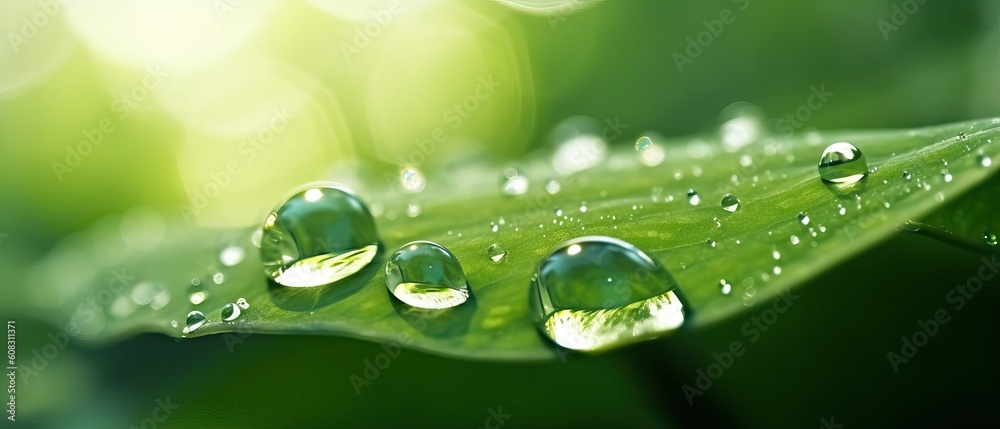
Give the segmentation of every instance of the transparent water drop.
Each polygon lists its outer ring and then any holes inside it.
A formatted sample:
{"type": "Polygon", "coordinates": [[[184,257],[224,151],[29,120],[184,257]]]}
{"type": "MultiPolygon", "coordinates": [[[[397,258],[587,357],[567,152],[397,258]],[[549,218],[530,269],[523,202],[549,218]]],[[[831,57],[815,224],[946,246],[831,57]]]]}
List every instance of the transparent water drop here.
{"type": "Polygon", "coordinates": [[[194,305],[198,305],[204,302],[208,295],[205,291],[200,291],[189,294],[189,299],[190,303],[194,305]]]}
{"type": "Polygon", "coordinates": [[[797,216],[798,221],[803,225],[809,225],[810,221],[810,220],[809,216],[802,212],[800,212],[797,216]]]}
{"type": "Polygon", "coordinates": [[[721,279],[723,280],[720,280],[720,291],[725,295],[729,295],[732,289],[732,286],[725,279],[721,279]]]}
{"type": "Polygon", "coordinates": [[[587,208],[586,203],[583,203],[580,207],[580,211],[581,213],[585,213],[587,212],[587,208]]]}
{"type": "Polygon", "coordinates": [[[195,331],[206,323],[207,319],[202,312],[198,311],[192,311],[187,314],[186,320],[186,325],[183,331],[186,334],[195,331]]]}
{"type": "Polygon", "coordinates": [[[422,172],[414,167],[410,166],[406,166],[400,170],[400,182],[404,190],[409,193],[420,193],[426,188],[426,180],[422,172]]]}
{"type": "Polygon", "coordinates": [[[946,170],[942,172],[942,177],[944,181],[944,182],[948,183],[952,181],[953,180],[953,176],[946,170]]]}
{"type": "Polygon", "coordinates": [[[264,235],[260,252],[265,274],[278,284],[290,287],[313,287],[332,283],[356,273],[371,262],[379,249],[379,240],[374,221],[366,206],[353,193],[333,185],[313,184],[296,193],[272,211],[263,224],[264,235]]]}
{"type": "Polygon", "coordinates": [[[665,157],[665,153],[662,147],[656,144],[647,136],[643,136],[636,141],[635,148],[639,155],[640,162],[647,166],[656,166],[661,164],[665,157]]]}
{"type": "Polygon", "coordinates": [[[780,260],[781,256],[780,252],[776,249],[773,249],[772,254],[773,259],[778,260],[780,260]]]}
{"type": "Polygon", "coordinates": [[[236,301],[236,305],[242,309],[247,310],[250,306],[246,299],[241,297],[236,301]]]}
{"type": "Polygon", "coordinates": [[[549,180],[546,184],[545,188],[546,192],[550,194],[550,195],[554,195],[558,194],[561,190],[561,183],[556,180],[549,180]]]}
{"type": "Polygon", "coordinates": [[[224,281],[224,275],[221,273],[215,273],[212,278],[214,283],[217,284],[222,284],[224,281]]]}
{"type": "Polygon", "coordinates": [[[995,247],[998,245],[998,240],[997,235],[989,232],[988,231],[984,231],[983,233],[983,237],[987,245],[995,247]]]}
{"type": "Polygon", "coordinates": [[[698,194],[695,190],[691,189],[687,192],[687,196],[689,204],[693,206],[697,206],[700,202],[700,198],[698,194]]]}
{"type": "Polygon", "coordinates": [[[418,203],[411,203],[407,205],[406,211],[406,215],[411,218],[415,218],[419,216],[422,212],[422,206],[418,203]]]}
{"type": "Polygon", "coordinates": [[[563,243],[540,263],[531,283],[529,297],[533,317],[540,331],[557,344],[565,348],[583,351],[597,351],[663,335],[681,326],[685,319],[681,294],[675,279],[663,266],[629,243],[609,237],[583,237],[563,243]]]}
{"type": "Polygon", "coordinates": [[[738,199],[734,195],[730,194],[726,194],[722,199],[721,204],[723,209],[729,212],[734,212],[738,209],[740,204],[738,199]]]}
{"type": "Polygon", "coordinates": [[[458,260],[450,251],[438,244],[426,241],[414,241],[401,247],[393,253],[385,267],[386,285],[394,297],[411,306],[428,309],[441,309],[453,307],[463,303],[469,298],[469,290],[464,272],[458,260]]]}
{"type": "Polygon", "coordinates": [[[989,156],[983,155],[979,155],[977,158],[978,163],[983,167],[990,167],[992,164],[992,160],[989,156]]]}
{"type": "Polygon", "coordinates": [[[240,317],[241,313],[241,308],[233,303],[226,303],[221,310],[221,316],[222,320],[226,322],[230,322],[235,320],[240,317]]]}
{"type": "Polygon", "coordinates": [[[530,184],[527,177],[521,175],[506,179],[502,187],[502,191],[505,195],[514,196],[522,195],[527,193],[530,184]]]}
{"type": "Polygon", "coordinates": [[[912,178],[912,174],[905,170],[904,170],[902,174],[903,178],[906,180],[911,180],[912,178]]]}
{"type": "Polygon", "coordinates": [[[822,155],[818,167],[818,169],[821,179],[827,182],[847,184],[856,182],[864,177],[868,172],[868,167],[865,157],[859,149],[850,143],[844,142],[839,142],[831,145],[825,149],[822,155]]]}
{"type": "Polygon", "coordinates": [[[800,241],[799,237],[795,235],[791,235],[790,238],[790,242],[794,245],[796,245],[800,243],[800,241]]]}
{"type": "Polygon", "coordinates": [[[490,260],[496,263],[501,262],[505,258],[507,254],[507,250],[503,246],[498,243],[492,243],[487,249],[487,255],[490,260]]]}
{"type": "Polygon", "coordinates": [[[194,286],[199,286],[201,283],[200,279],[196,278],[193,278],[190,282],[191,285],[194,286]]]}
{"type": "Polygon", "coordinates": [[[176,328],[179,326],[178,322],[175,320],[171,320],[170,323],[171,327],[176,328]]]}
{"type": "Polygon", "coordinates": [[[224,248],[220,253],[220,262],[225,266],[230,267],[240,264],[245,258],[245,250],[242,246],[236,245],[231,245],[224,248]]]}

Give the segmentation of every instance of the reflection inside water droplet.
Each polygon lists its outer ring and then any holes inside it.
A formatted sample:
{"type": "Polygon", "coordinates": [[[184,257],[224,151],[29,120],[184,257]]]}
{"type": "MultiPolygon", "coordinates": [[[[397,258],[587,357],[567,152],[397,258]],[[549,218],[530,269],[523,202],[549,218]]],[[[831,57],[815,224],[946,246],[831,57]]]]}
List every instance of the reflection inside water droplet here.
{"type": "Polygon", "coordinates": [[[313,287],[332,283],[356,273],[370,263],[377,253],[379,240],[373,218],[365,205],[352,193],[336,186],[328,184],[313,184],[300,191],[273,210],[264,222],[261,257],[266,275],[280,285],[291,287],[313,287]]]}
{"type": "Polygon", "coordinates": [[[503,246],[498,243],[493,243],[488,247],[487,251],[487,255],[491,261],[496,262],[500,262],[505,258],[507,254],[507,250],[503,246]]]}
{"type": "Polygon", "coordinates": [[[392,295],[401,301],[411,306],[428,309],[441,309],[453,307],[465,302],[470,295],[464,272],[457,258],[449,251],[441,245],[426,241],[417,241],[406,244],[393,253],[385,267],[386,286],[392,295]]]}
{"type": "Polygon", "coordinates": [[[203,313],[199,311],[192,311],[187,314],[186,320],[186,325],[183,330],[184,334],[192,332],[196,330],[205,324],[207,320],[203,313]]]}
{"type": "Polygon", "coordinates": [[[723,198],[721,202],[722,208],[729,212],[735,212],[739,207],[740,203],[738,199],[734,195],[730,194],[726,194],[723,198]]]}
{"type": "Polygon", "coordinates": [[[685,317],[679,289],[671,274],[657,262],[627,242],[607,237],[584,237],[564,243],[541,263],[532,279],[529,296],[533,317],[542,333],[562,347],[584,351],[594,351],[616,347],[624,344],[660,336],[681,326],[685,317]]]}
{"type": "Polygon", "coordinates": [[[221,316],[222,320],[228,322],[233,321],[240,317],[241,313],[241,308],[238,306],[231,303],[226,303],[223,307],[221,311],[221,316]]]}
{"type": "Polygon", "coordinates": [[[818,167],[818,169],[821,179],[827,182],[846,184],[856,182],[864,177],[868,172],[867,163],[865,157],[859,149],[850,143],[844,142],[839,142],[831,145],[825,149],[822,155],[818,167]]]}
{"type": "Polygon", "coordinates": [[[695,190],[691,189],[687,192],[687,196],[689,204],[693,206],[697,206],[700,202],[700,198],[698,194],[695,190]]]}

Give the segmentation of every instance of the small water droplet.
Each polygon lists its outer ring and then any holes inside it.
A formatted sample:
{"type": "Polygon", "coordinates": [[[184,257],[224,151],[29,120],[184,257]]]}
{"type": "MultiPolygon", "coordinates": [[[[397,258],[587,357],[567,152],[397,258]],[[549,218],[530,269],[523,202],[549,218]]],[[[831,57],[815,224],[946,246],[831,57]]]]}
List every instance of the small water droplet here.
{"type": "Polygon", "coordinates": [[[587,207],[585,203],[581,205],[580,210],[581,213],[586,213],[587,211],[587,207]]]}
{"type": "Polygon", "coordinates": [[[450,251],[438,244],[426,241],[415,241],[404,245],[393,253],[385,267],[386,285],[392,295],[410,306],[429,309],[440,309],[453,307],[464,303],[469,297],[467,281],[459,261],[450,251]]]}
{"type": "Polygon", "coordinates": [[[236,302],[237,306],[245,310],[249,308],[250,306],[247,300],[246,299],[241,297],[236,302]]]}
{"type": "Polygon", "coordinates": [[[693,206],[697,206],[700,202],[700,198],[698,194],[695,190],[691,189],[687,192],[687,196],[689,204],[693,206]]]}
{"type": "Polygon", "coordinates": [[[734,195],[730,194],[726,194],[722,199],[721,204],[723,209],[729,212],[734,212],[738,209],[740,204],[738,200],[734,195]]]}
{"type": "Polygon", "coordinates": [[[290,287],[313,287],[332,283],[351,275],[368,265],[377,253],[379,240],[373,217],[359,198],[347,190],[328,184],[313,184],[298,192],[273,210],[263,224],[264,235],[260,252],[265,274],[278,284],[290,287]]]}
{"type": "Polygon", "coordinates": [[[707,239],[706,242],[709,246],[713,248],[717,247],[717,242],[711,239],[707,239]]]}
{"type": "Polygon", "coordinates": [[[725,279],[721,279],[723,280],[720,280],[720,288],[721,292],[725,295],[729,295],[731,291],[732,287],[725,279]]]}
{"type": "Polygon", "coordinates": [[[780,275],[782,272],[782,270],[780,266],[775,266],[773,269],[773,273],[776,275],[780,275]]]}
{"type": "Polygon", "coordinates": [[[217,284],[222,284],[224,281],[224,275],[221,273],[215,273],[212,278],[214,283],[217,284]]]}
{"type": "Polygon", "coordinates": [[[404,190],[409,193],[421,193],[425,188],[426,184],[426,180],[422,172],[414,167],[410,166],[407,166],[400,170],[400,182],[404,190]]]}
{"type": "Polygon", "coordinates": [[[207,293],[203,291],[193,292],[189,297],[189,301],[194,305],[198,305],[205,301],[207,297],[207,293]]]}
{"type": "Polygon", "coordinates": [[[191,285],[194,286],[199,286],[201,283],[200,279],[196,278],[193,278],[190,282],[191,285]]]}
{"type": "Polygon", "coordinates": [[[967,137],[966,133],[963,132],[959,132],[958,134],[958,138],[961,140],[963,140],[967,139],[967,137]]]}
{"type": "Polygon", "coordinates": [[[844,215],[846,214],[846,208],[844,207],[840,207],[838,211],[838,214],[843,216],[844,215]]]}
{"type": "Polygon", "coordinates": [[[549,180],[546,184],[545,188],[546,192],[552,195],[558,194],[561,190],[561,183],[556,180],[549,180]]]}
{"type": "Polygon", "coordinates": [[[977,158],[978,163],[983,167],[990,167],[992,164],[992,160],[989,156],[983,155],[979,155],[977,158]]]}
{"type": "Polygon", "coordinates": [[[170,322],[170,326],[174,328],[177,328],[179,325],[177,321],[175,320],[171,320],[170,322]]]}
{"type": "Polygon", "coordinates": [[[781,256],[780,252],[776,249],[775,248],[772,252],[773,259],[778,260],[780,260],[781,256]]]}
{"type": "Polygon", "coordinates": [[[516,176],[505,181],[502,189],[504,194],[510,196],[516,196],[526,194],[529,188],[529,182],[527,178],[523,176],[516,176]]]}
{"type": "Polygon", "coordinates": [[[563,216],[563,211],[560,209],[556,209],[555,212],[556,217],[563,216]]]}
{"type": "Polygon", "coordinates": [[[827,182],[838,183],[854,183],[861,179],[867,174],[868,170],[867,163],[865,157],[859,149],[850,143],[844,142],[839,142],[831,145],[824,150],[818,166],[818,169],[821,179],[827,182]]]}
{"type": "Polygon", "coordinates": [[[493,232],[497,232],[499,228],[499,226],[498,225],[494,225],[491,227],[491,231],[493,232]]]}
{"type": "Polygon", "coordinates": [[[987,245],[995,247],[998,245],[998,240],[997,235],[989,232],[988,231],[984,231],[983,233],[983,237],[987,245]]]}
{"type": "Polygon", "coordinates": [[[809,225],[810,221],[810,220],[809,216],[802,212],[800,212],[797,216],[799,222],[803,225],[809,225]]]}
{"type": "Polygon", "coordinates": [[[245,251],[243,247],[238,245],[231,245],[223,249],[220,253],[220,262],[225,266],[230,267],[240,264],[245,258],[245,251]]]}
{"type": "Polygon", "coordinates": [[[411,218],[415,218],[419,216],[422,212],[422,206],[418,203],[408,203],[406,210],[406,215],[411,218]]]}
{"type": "Polygon", "coordinates": [[[952,181],[953,180],[953,176],[946,170],[942,172],[942,174],[943,180],[947,183],[952,181]]]}
{"type": "Polygon", "coordinates": [[[903,178],[906,180],[911,180],[912,178],[912,174],[905,170],[904,170],[902,174],[903,178]]]}
{"type": "Polygon", "coordinates": [[[795,235],[791,235],[790,238],[791,243],[794,245],[796,245],[800,243],[800,238],[795,235]]]}
{"type": "Polygon", "coordinates": [[[493,243],[488,247],[487,251],[487,255],[491,261],[498,263],[502,261],[507,255],[507,250],[503,246],[498,243],[493,243]]]}
{"type": "Polygon", "coordinates": [[[222,320],[226,322],[230,322],[235,320],[240,317],[241,313],[240,307],[232,303],[228,303],[223,306],[221,312],[221,316],[222,320]]]}
{"type": "Polygon", "coordinates": [[[641,163],[647,166],[655,166],[659,165],[663,162],[665,155],[663,148],[656,144],[647,136],[643,136],[636,141],[635,148],[639,155],[641,163]]]}
{"type": "Polygon", "coordinates": [[[609,237],[582,237],[562,244],[541,262],[531,282],[529,298],[533,317],[540,331],[557,344],[565,348],[584,351],[597,351],[663,335],[681,326],[685,319],[680,291],[672,275],[656,261],[629,243],[609,237]]]}
{"type": "Polygon", "coordinates": [[[205,324],[207,320],[203,313],[199,311],[192,311],[187,314],[186,320],[186,325],[183,330],[184,334],[192,332],[196,330],[205,324]]]}

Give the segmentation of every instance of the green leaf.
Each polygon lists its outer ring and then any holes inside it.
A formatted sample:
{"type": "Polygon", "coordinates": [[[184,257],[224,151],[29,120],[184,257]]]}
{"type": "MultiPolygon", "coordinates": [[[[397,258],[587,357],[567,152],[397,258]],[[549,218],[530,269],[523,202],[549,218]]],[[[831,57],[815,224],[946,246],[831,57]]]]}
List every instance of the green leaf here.
{"type": "MultiPolygon", "coordinates": [[[[164,237],[123,240],[118,220],[108,220],[67,240],[34,270],[32,300],[81,341],[103,342],[141,332],[159,332],[180,338],[186,313],[197,308],[209,321],[187,336],[233,333],[240,339],[250,333],[344,335],[379,341],[398,341],[409,347],[454,357],[503,360],[538,360],[559,357],[559,351],[538,333],[528,314],[528,284],[540,260],[560,242],[585,235],[605,235],[627,240],[660,261],[675,277],[687,299],[685,329],[694,329],[762,304],[892,234],[901,225],[946,204],[991,176],[999,164],[983,167],[978,155],[999,159],[1000,120],[983,120],[915,130],[885,131],[849,131],[770,137],[728,153],[714,135],[660,142],[665,151],[665,162],[655,167],[643,166],[631,146],[616,146],[593,168],[557,178],[550,165],[551,149],[530,154],[520,163],[532,181],[530,191],[519,197],[504,196],[498,181],[504,166],[473,160],[458,160],[431,175],[426,191],[407,196],[392,188],[360,191],[373,208],[384,246],[372,263],[358,274],[328,287],[288,288],[267,284],[251,236],[256,228],[211,229],[191,227],[168,219],[164,237]],[[386,253],[411,240],[432,240],[450,249],[463,265],[474,299],[452,311],[428,313],[395,305],[385,286],[383,269],[386,253]],[[865,153],[872,172],[854,185],[830,185],[819,180],[816,166],[824,147],[839,140],[853,143],[865,153]],[[246,259],[232,268],[218,262],[221,249],[234,244],[246,249],[246,259]],[[221,307],[244,297],[250,305],[236,322],[221,322],[221,307]],[[498,242],[510,252],[498,264],[487,257],[487,247],[498,242]],[[727,192],[737,196],[741,206],[731,214],[719,203],[727,192]],[[559,180],[562,191],[552,197],[542,188],[551,177],[559,180]],[[200,289],[208,293],[203,303],[193,305],[188,296],[200,289]],[[407,204],[420,203],[422,215],[406,217],[407,204]],[[701,202],[695,207],[686,198],[689,188],[698,192],[701,202]],[[720,291],[722,281],[733,287],[728,296],[720,291]],[[222,273],[221,285],[212,281],[215,273],[222,273]],[[808,225],[799,220],[800,212],[808,216],[808,225]],[[196,277],[202,286],[190,286],[196,277]]],[[[576,154],[598,158],[597,151],[576,154]]],[[[362,184],[380,180],[373,174],[362,184]]]]}

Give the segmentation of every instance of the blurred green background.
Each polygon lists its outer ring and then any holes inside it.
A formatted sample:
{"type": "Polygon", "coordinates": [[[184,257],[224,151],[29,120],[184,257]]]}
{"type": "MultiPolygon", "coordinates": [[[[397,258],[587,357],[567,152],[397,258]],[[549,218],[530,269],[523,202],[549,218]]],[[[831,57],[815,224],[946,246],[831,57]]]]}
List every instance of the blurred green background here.
{"type": "MultiPolygon", "coordinates": [[[[796,130],[913,127],[998,115],[1000,100],[1000,1],[749,0],[692,2],[511,0],[502,2],[416,1],[102,1],[10,0],[0,5],[0,27],[7,42],[0,49],[0,266],[7,275],[0,311],[21,322],[19,353],[26,360],[59,329],[44,324],[26,300],[30,267],[62,238],[111,214],[152,209],[181,221],[206,226],[252,225],[288,190],[306,181],[336,179],[364,191],[386,185],[375,179],[414,163],[432,177],[468,154],[513,160],[550,141],[556,124],[576,114],[627,126],[616,144],[628,145],[647,130],[670,136],[715,132],[722,109],[737,100],[756,103],[776,122],[806,103],[814,87],[834,94],[796,130]],[[717,27],[713,22],[728,9],[734,19],[717,27]],[[213,182],[220,190],[215,197],[204,196],[213,182]],[[691,59],[678,68],[678,54],[691,59]]],[[[348,379],[381,351],[377,344],[343,338],[251,336],[231,349],[221,336],[177,342],[162,336],[143,336],[98,350],[69,346],[20,392],[19,419],[39,427],[131,427],[149,417],[157,399],[169,397],[179,408],[156,427],[482,427],[493,409],[512,415],[504,427],[634,426],[639,427],[817,427],[832,416],[846,427],[938,427],[963,422],[992,423],[991,403],[997,395],[996,281],[992,282],[896,375],[884,357],[945,303],[945,293],[977,272],[979,257],[915,237],[900,237],[869,251],[800,289],[801,300],[691,407],[680,391],[733,340],[745,339],[739,329],[754,313],[704,330],[595,357],[571,357],[566,363],[519,365],[453,361],[406,350],[359,396],[348,379]]]]}

